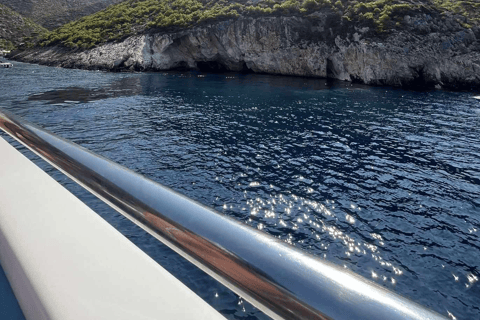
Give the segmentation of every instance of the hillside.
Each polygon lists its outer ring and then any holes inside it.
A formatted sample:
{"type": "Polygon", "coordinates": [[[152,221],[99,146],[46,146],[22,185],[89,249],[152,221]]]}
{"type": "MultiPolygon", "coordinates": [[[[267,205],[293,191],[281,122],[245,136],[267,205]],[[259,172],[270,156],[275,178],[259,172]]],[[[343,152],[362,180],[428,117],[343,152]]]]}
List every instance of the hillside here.
{"type": "Polygon", "coordinates": [[[362,1],[340,0],[269,0],[238,2],[228,2],[224,0],[129,0],[63,26],[49,33],[39,42],[36,48],[15,53],[13,58],[25,61],[67,67],[112,70],[161,70],[182,69],[240,71],[337,79],[374,85],[480,90],[480,3],[476,1],[430,0],[366,0],[362,1]]]}
{"type": "Polygon", "coordinates": [[[35,23],[30,19],[24,17],[7,7],[0,5],[0,49],[10,50],[17,46],[25,41],[34,41],[43,34],[47,32],[47,30],[35,23]]]}
{"type": "Polygon", "coordinates": [[[109,6],[110,5],[119,3],[124,0],[0,0],[0,4],[7,6],[26,17],[30,18],[35,22],[50,30],[77,19],[81,17],[89,15],[99,11],[109,6]]]}
{"type": "Polygon", "coordinates": [[[255,4],[250,1],[245,3],[220,1],[178,0],[129,0],[92,15],[66,25],[54,31],[46,38],[45,45],[60,44],[70,47],[82,47],[89,48],[101,43],[121,39],[133,34],[138,34],[158,30],[171,30],[181,28],[187,28],[211,22],[244,16],[283,16],[296,15],[305,16],[319,10],[329,10],[346,22],[354,22],[358,25],[375,28],[379,33],[392,29],[402,29],[405,15],[417,13],[427,13],[438,16],[452,14],[458,15],[456,19],[463,27],[467,28],[476,25],[480,22],[480,2],[447,0],[368,0],[362,1],[340,0],[334,2],[330,0],[288,0],[284,1],[264,0],[255,4]]]}

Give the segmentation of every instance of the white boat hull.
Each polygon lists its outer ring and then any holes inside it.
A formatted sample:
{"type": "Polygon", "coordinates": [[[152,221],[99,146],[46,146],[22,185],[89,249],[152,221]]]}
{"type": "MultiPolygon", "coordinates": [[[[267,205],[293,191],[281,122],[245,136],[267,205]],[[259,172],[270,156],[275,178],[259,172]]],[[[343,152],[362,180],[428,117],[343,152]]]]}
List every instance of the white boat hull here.
{"type": "Polygon", "coordinates": [[[27,320],[82,320],[111,319],[120,320],[143,319],[187,320],[225,320],[223,316],[137,247],[78,199],[0,137],[0,261],[27,320]]]}

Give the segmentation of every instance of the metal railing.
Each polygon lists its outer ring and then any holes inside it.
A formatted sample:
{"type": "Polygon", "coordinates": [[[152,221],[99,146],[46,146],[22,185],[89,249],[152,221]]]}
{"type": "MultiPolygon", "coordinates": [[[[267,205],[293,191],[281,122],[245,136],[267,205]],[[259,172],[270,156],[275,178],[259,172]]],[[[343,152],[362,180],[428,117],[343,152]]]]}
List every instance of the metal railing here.
{"type": "Polygon", "coordinates": [[[204,206],[172,190],[42,129],[0,109],[0,128],[129,219],[274,319],[370,319],[387,320],[408,319],[445,319],[444,317],[380,286],[358,275],[308,254],[282,241],[204,206]]]}

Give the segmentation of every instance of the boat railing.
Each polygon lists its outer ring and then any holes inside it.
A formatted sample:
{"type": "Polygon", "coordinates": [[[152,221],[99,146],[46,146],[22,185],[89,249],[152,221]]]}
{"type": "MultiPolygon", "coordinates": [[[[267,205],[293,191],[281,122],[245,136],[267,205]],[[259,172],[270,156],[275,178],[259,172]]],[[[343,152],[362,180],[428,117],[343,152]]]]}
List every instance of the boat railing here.
{"type": "Polygon", "coordinates": [[[380,320],[415,319],[445,319],[444,317],[365,278],[305,252],[261,231],[215,211],[157,183],[69,141],[55,135],[5,111],[0,110],[0,128],[43,159],[52,165],[169,247],[274,319],[376,319],[380,320]]]}

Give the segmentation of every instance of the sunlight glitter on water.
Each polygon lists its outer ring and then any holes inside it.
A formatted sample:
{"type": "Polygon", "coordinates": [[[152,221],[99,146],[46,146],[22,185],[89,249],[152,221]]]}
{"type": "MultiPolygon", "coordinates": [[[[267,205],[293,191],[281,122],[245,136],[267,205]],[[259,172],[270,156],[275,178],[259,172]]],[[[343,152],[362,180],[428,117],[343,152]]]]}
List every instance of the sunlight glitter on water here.
{"type": "MultiPolygon", "coordinates": [[[[302,245],[306,242],[302,236],[297,241],[293,241],[295,234],[308,233],[316,239],[316,243],[309,243],[310,247],[319,248],[323,251],[327,251],[333,240],[336,244],[340,244],[345,248],[344,253],[345,259],[350,259],[351,255],[362,256],[370,259],[380,266],[386,273],[382,274],[377,271],[372,278],[381,282],[390,279],[391,284],[398,283],[398,277],[403,274],[401,268],[390,261],[386,260],[378,250],[378,246],[384,245],[382,236],[374,233],[370,234],[377,243],[372,243],[361,240],[356,240],[355,234],[349,235],[336,226],[338,218],[335,212],[335,200],[326,200],[322,203],[292,194],[272,194],[267,197],[250,197],[251,192],[246,192],[246,204],[251,217],[246,222],[262,231],[267,226],[280,229],[282,233],[276,236],[291,245],[302,245]]],[[[348,224],[355,224],[355,220],[352,216],[347,214],[344,219],[348,224]]],[[[351,203],[350,207],[355,210],[361,209],[351,203]]],[[[225,204],[224,209],[229,208],[233,205],[225,204]]],[[[236,210],[239,205],[235,204],[231,209],[236,210]]]]}

